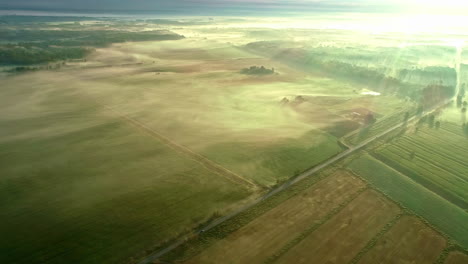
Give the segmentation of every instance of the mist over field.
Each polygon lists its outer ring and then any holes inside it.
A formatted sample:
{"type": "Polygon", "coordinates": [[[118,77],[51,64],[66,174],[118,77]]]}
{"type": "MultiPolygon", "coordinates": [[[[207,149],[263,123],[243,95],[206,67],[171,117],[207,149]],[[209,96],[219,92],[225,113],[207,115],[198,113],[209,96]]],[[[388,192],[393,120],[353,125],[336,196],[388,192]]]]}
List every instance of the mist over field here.
{"type": "Polygon", "coordinates": [[[466,84],[468,80],[468,16],[463,15],[468,5],[457,1],[315,1],[311,0],[215,1],[58,1],[0,0],[0,202],[0,263],[396,263],[467,263],[468,257],[468,132],[466,84]]]}

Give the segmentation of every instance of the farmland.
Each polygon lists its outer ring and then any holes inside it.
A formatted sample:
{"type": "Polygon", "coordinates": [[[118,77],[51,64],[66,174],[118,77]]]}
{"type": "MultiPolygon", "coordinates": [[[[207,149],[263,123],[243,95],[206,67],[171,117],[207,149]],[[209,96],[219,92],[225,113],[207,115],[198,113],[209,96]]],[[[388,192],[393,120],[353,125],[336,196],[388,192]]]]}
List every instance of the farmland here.
{"type": "Polygon", "coordinates": [[[323,261],[324,263],[331,261],[338,263],[348,263],[366,244],[388,222],[398,214],[399,208],[373,191],[366,191],[359,196],[348,205],[341,211],[296,245],[277,260],[276,263],[313,263],[323,261]]]}
{"type": "Polygon", "coordinates": [[[377,157],[414,180],[448,200],[464,209],[468,209],[468,194],[465,192],[468,187],[468,158],[465,154],[468,150],[468,144],[465,143],[466,139],[460,126],[453,123],[443,122],[439,129],[432,129],[427,126],[422,126],[417,132],[409,133],[396,139],[395,142],[379,147],[375,152],[377,157]]]}
{"type": "Polygon", "coordinates": [[[368,155],[363,155],[352,162],[348,167],[352,170],[389,197],[425,219],[443,233],[447,235],[463,247],[468,247],[468,227],[466,224],[468,220],[468,212],[455,205],[419,184],[385,164],[375,159],[368,155]]]}
{"type": "Polygon", "coordinates": [[[0,148],[1,178],[0,193],[2,201],[0,230],[2,234],[0,262],[30,263],[39,260],[48,263],[78,262],[93,263],[120,261],[184,231],[187,227],[199,224],[215,213],[220,213],[234,203],[241,201],[251,194],[251,190],[205,168],[198,163],[175,151],[156,139],[128,124],[67,88],[55,89],[56,85],[42,86],[29,82],[23,85],[15,79],[15,90],[2,91],[3,116],[0,148]],[[129,241],[124,244],[117,241],[129,241]]]}
{"type": "Polygon", "coordinates": [[[453,252],[449,254],[448,257],[444,263],[445,264],[462,264],[467,262],[468,260],[468,255],[464,254],[460,252],[453,252]]]}
{"type": "Polygon", "coordinates": [[[317,183],[310,188],[300,193],[271,210],[256,219],[206,250],[186,263],[219,263],[224,261],[230,263],[263,263],[271,256],[272,252],[276,252],[286,245],[286,243],[294,238],[308,227],[328,214],[341,203],[347,200],[358,192],[364,185],[361,181],[344,171],[339,171],[317,183]],[[247,248],[246,245],[252,245],[247,248]]]}
{"type": "Polygon", "coordinates": [[[418,219],[414,217],[403,216],[386,234],[379,239],[374,247],[369,252],[368,251],[358,263],[417,263],[434,263],[446,246],[446,242],[444,237],[429,228],[418,219]],[[418,254],[418,252],[423,252],[426,254],[418,254]]]}
{"type": "MultiPolygon", "coordinates": [[[[400,207],[375,190],[366,187],[351,173],[341,170],[322,172],[321,179],[315,182],[309,187],[300,191],[296,190],[287,191],[281,195],[289,194],[290,198],[277,205],[271,205],[268,210],[246,224],[240,225],[238,219],[229,220],[224,226],[232,225],[234,231],[223,228],[228,233],[204,234],[189,241],[184,247],[185,253],[179,251],[163,259],[168,262],[193,264],[204,263],[243,263],[247,260],[251,263],[307,263],[327,260],[336,263],[397,263],[407,262],[416,263],[435,263],[448,246],[447,239],[422,220],[410,213],[402,211],[400,207]],[[329,193],[329,189],[338,186],[338,193],[329,193]],[[197,243],[207,243],[208,247],[197,248],[197,243]],[[317,202],[314,197],[325,197],[317,202]],[[344,186],[351,187],[348,191],[344,186]]],[[[466,255],[454,252],[448,255],[447,261],[461,261],[466,255]]],[[[252,212],[258,211],[252,208],[252,212]]]]}
{"type": "MultiPolygon", "coordinates": [[[[463,261],[464,255],[453,251],[468,248],[467,144],[460,125],[453,123],[459,110],[450,117],[438,116],[438,129],[419,124],[417,132],[410,123],[405,134],[377,141],[360,151],[352,147],[403,122],[405,115],[413,116],[424,100],[424,89],[433,88],[445,97],[454,92],[458,76],[452,62],[458,50],[450,41],[424,36],[424,45],[401,45],[399,38],[392,33],[379,35],[332,28],[290,28],[289,19],[276,21],[278,25],[269,25],[269,19],[231,18],[138,19],[72,18],[10,16],[1,19],[0,56],[0,198],[0,263],[136,263],[178,241],[183,241],[160,259],[169,263],[374,263],[379,259],[424,263],[447,259],[447,264],[463,261]],[[327,168],[313,167],[328,161],[327,168]]],[[[423,41],[416,36],[408,36],[407,42],[423,41]]]]}
{"type": "MultiPolygon", "coordinates": [[[[354,87],[328,78],[313,78],[302,72],[231,45],[198,37],[163,41],[131,42],[94,47],[85,59],[54,62],[48,65],[31,65],[36,69],[19,74],[8,72],[2,76],[1,103],[0,174],[0,195],[3,201],[1,213],[3,221],[0,225],[3,236],[1,262],[31,263],[38,259],[46,263],[78,262],[83,263],[122,262],[141,255],[213,218],[238,208],[270,187],[342,151],[335,136],[326,132],[347,119],[331,111],[345,99],[360,100],[366,96],[353,93],[354,87]],[[241,74],[240,70],[253,65],[275,67],[275,74],[260,77],[241,74]],[[326,97],[340,99],[328,105],[315,106],[314,102],[326,97]],[[280,102],[285,96],[293,102],[282,106],[280,102]],[[297,105],[293,99],[303,95],[304,101],[297,105]]],[[[114,22],[82,24],[79,29],[96,30],[114,22]]],[[[65,30],[73,26],[59,23],[54,25],[44,24],[42,28],[61,27],[65,30]]],[[[41,23],[30,27],[41,29],[41,23]]]]}

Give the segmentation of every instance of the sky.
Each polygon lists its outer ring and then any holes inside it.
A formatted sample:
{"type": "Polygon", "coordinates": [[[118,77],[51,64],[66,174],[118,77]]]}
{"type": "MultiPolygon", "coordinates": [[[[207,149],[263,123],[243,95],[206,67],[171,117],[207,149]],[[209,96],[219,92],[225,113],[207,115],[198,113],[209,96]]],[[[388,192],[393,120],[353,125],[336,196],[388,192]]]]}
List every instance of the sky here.
{"type": "Polygon", "coordinates": [[[109,11],[131,12],[136,11],[169,11],[190,13],[191,11],[195,11],[199,12],[203,10],[207,13],[225,12],[232,11],[242,12],[247,10],[259,13],[290,11],[318,12],[337,11],[364,12],[400,12],[404,11],[423,12],[439,12],[443,13],[458,12],[464,12],[468,11],[468,1],[462,0],[352,0],[0,0],[0,9],[58,10],[68,10],[72,11],[77,10],[84,11],[88,10],[104,12],[109,11]]]}

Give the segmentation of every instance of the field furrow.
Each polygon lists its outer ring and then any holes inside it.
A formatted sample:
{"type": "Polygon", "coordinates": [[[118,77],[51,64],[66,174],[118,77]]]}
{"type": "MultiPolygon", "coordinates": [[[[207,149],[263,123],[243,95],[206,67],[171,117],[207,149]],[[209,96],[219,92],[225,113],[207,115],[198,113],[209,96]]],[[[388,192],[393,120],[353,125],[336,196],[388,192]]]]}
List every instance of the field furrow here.
{"type": "Polygon", "coordinates": [[[377,263],[384,264],[391,264],[408,263],[417,264],[434,263],[446,245],[446,241],[442,236],[431,229],[415,217],[409,216],[403,216],[384,236],[379,239],[374,247],[369,252],[368,251],[358,263],[361,264],[373,264],[377,263]]]}
{"type": "Polygon", "coordinates": [[[262,263],[275,252],[280,249],[288,242],[299,234],[306,228],[325,216],[341,203],[345,201],[365,186],[363,182],[346,171],[339,171],[322,180],[306,190],[271,210],[240,229],[187,262],[188,263],[240,263],[262,263]]]}
{"type": "Polygon", "coordinates": [[[373,190],[368,190],[363,193],[337,214],[294,247],[280,257],[276,263],[283,264],[293,263],[297,264],[304,263],[348,263],[376,234],[388,222],[399,213],[399,208],[394,204],[373,190]]]}

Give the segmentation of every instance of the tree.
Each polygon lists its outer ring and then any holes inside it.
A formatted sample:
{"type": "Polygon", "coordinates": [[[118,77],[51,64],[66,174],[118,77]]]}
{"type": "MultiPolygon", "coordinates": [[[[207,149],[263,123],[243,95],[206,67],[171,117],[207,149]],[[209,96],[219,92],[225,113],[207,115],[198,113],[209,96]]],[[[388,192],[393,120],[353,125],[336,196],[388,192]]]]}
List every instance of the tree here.
{"type": "Polygon", "coordinates": [[[409,112],[406,112],[404,115],[404,122],[407,122],[408,120],[410,115],[409,112]]]}
{"type": "Polygon", "coordinates": [[[462,125],[462,130],[468,137],[468,124],[464,123],[462,125]]]}
{"type": "Polygon", "coordinates": [[[459,92],[459,95],[463,97],[464,97],[466,92],[465,88],[465,84],[462,84],[462,86],[459,92]]]}
{"type": "Polygon", "coordinates": [[[459,94],[457,97],[456,102],[457,107],[461,107],[462,103],[462,101],[463,97],[459,94]]]}
{"type": "Polygon", "coordinates": [[[424,110],[424,108],[421,104],[417,109],[417,114],[422,114],[424,110]]]}
{"type": "Polygon", "coordinates": [[[373,113],[368,113],[365,117],[364,122],[367,124],[373,124],[377,121],[373,113]]]}
{"type": "Polygon", "coordinates": [[[432,128],[434,127],[435,116],[432,114],[430,116],[429,114],[428,121],[429,127],[432,128]]]}

